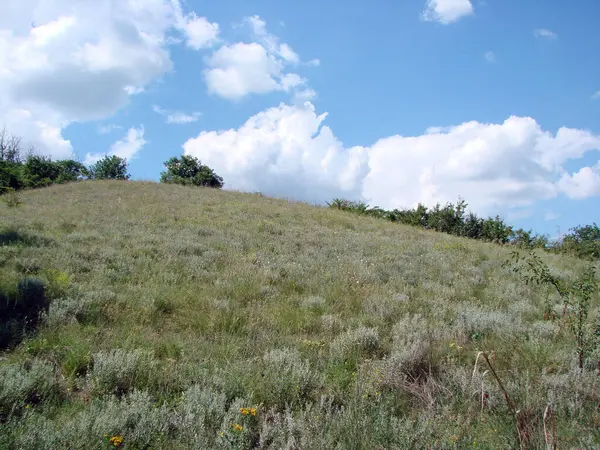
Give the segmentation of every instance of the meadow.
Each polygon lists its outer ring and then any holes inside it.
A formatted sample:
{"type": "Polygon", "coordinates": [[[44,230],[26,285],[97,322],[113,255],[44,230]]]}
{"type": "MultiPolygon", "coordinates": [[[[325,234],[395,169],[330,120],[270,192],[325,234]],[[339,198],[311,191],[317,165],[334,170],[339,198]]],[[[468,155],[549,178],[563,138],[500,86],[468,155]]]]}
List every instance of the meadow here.
{"type": "MultiPolygon", "coordinates": [[[[34,291],[49,305],[38,323],[24,335],[12,324],[2,323],[5,346],[0,351],[0,448],[48,449],[157,448],[180,449],[279,449],[600,448],[599,352],[590,346],[580,362],[568,306],[553,286],[526,282],[506,264],[511,250],[503,246],[416,228],[341,211],[252,194],[149,182],[85,181],[20,192],[18,202],[0,202],[0,288],[7,303],[34,291]]],[[[572,256],[539,253],[550,277],[577,280],[589,264],[572,256]]],[[[597,290],[592,292],[580,330],[593,337],[600,310],[597,290]]]]}

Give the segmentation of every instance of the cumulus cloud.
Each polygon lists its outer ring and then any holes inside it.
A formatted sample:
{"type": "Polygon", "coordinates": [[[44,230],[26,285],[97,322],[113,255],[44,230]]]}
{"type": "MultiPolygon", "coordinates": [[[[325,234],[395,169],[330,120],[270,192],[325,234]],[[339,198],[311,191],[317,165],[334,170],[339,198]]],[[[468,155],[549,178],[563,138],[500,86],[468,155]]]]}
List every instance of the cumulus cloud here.
{"type": "Polygon", "coordinates": [[[538,29],[534,29],[533,33],[536,38],[540,38],[544,39],[553,40],[558,38],[558,35],[554,32],[550,30],[542,28],[538,29]]]}
{"type": "Polygon", "coordinates": [[[361,195],[361,181],[368,173],[366,149],[359,147],[346,149],[327,126],[321,125],[327,114],[317,115],[312,105],[308,103],[302,107],[283,105],[266,110],[252,117],[238,129],[204,132],[184,143],[184,152],[199,158],[225,177],[228,188],[250,191],[259,191],[270,195],[293,198],[317,203],[327,201],[336,196],[357,197],[361,195]]]}
{"type": "Polygon", "coordinates": [[[600,195],[600,162],[592,167],[584,167],[572,174],[565,173],[560,179],[558,185],[561,191],[565,193],[569,198],[578,199],[600,195]]]}
{"type": "Polygon", "coordinates": [[[186,41],[188,46],[196,50],[211,47],[217,42],[219,33],[219,25],[216,23],[211,23],[204,17],[197,17],[195,13],[192,12],[188,17],[184,18],[181,26],[186,35],[186,41]]]}
{"type": "Polygon", "coordinates": [[[184,15],[178,0],[81,0],[74,2],[67,0],[3,0],[0,5],[0,124],[9,127],[15,134],[22,133],[25,140],[33,142],[43,152],[60,158],[72,152],[70,143],[61,137],[61,132],[69,123],[101,119],[110,116],[127,104],[130,96],[143,92],[144,88],[173,68],[167,45],[170,35],[182,35],[191,48],[207,47],[217,39],[218,26],[192,13],[184,15]]]}
{"type": "Polygon", "coordinates": [[[222,46],[207,59],[207,68],[203,71],[209,92],[230,100],[239,100],[251,94],[264,94],[276,91],[291,92],[306,84],[306,79],[296,73],[286,71],[286,67],[298,65],[301,61],[299,57],[287,43],[280,43],[278,38],[266,30],[266,22],[257,16],[251,16],[244,21],[250,26],[252,37],[252,43],[240,42],[222,46]]]}
{"type": "Polygon", "coordinates": [[[138,128],[131,127],[125,136],[121,139],[112,144],[108,152],[104,153],[87,153],[85,159],[85,165],[93,164],[105,156],[110,156],[114,155],[129,160],[134,159],[146,143],[144,136],[145,131],[143,125],[138,128]]]}
{"type": "Polygon", "coordinates": [[[459,195],[468,199],[471,210],[481,214],[491,214],[512,208],[526,208],[537,200],[553,198],[562,192],[571,197],[594,195],[597,180],[587,172],[567,175],[560,165],[570,159],[579,157],[588,151],[600,148],[600,137],[583,130],[562,128],[554,134],[543,130],[533,118],[512,116],[498,124],[468,122],[456,126],[431,128],[420,136],[393,136],[381,139],[371,146],[346,148],[324,123],[328,114],[317,114],[313,105],[307,101],[303,106],[280,105],[255,115],[239,128],[219,131],[204,131],[184,144],[184,152],[198,157],[223,177],[228,188],[246,191],[260,191],[269,195],[293,198],[321,204],[335,197],[361,199],[388,209],[414,207],[419,202],[431,206],[436,203],[455,202],[459,195]]]}
{"type": "Polygon", "coordinates": [[[189,114],[183,112],[175,111],[170,111],[163,109],[156,105],[154,105],[152,110],[156,113],[161,115],[165,117],[165,122],[168,124],[187,124],[195,122],[199,120],[201,113],[199,112],[193,112],[189,114]]]}
{"type": "Polygon", "coordinates": [[[443,24],[449,24],[455,22],[463,17],[473,14],[473,6],[470,0],[428,0],[425,9],[422,14],[422,19],[426,21],[436,21],[443,24]]]}

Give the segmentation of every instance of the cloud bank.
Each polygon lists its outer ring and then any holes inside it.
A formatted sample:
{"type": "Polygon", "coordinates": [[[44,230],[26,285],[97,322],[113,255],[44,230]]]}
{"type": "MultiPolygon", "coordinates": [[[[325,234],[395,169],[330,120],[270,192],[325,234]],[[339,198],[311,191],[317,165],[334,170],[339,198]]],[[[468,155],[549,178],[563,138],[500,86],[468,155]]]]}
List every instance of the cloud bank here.
{"type": "Polygon", "coordinates": [[[456,201],[459,196],[467,198],[471,209],[480,214],[492,214],[499,209],[522,208],[544,199],[550,199],[562,194],[574,199],[600,194],[600,164],[592,168],[584,168],[573,174],[567,173],[563,167],[564,163],[600,147],[600,137],[585,130],[561,128],[555,133],[543,130],[533,118],[511,116],[502,123],[492,124],[473,121],[450,127],[431,128],[419,136],[392,136],[380,139],[371,146],[346,148],[325,123],[327,114],[318,114],[310,101],[301,106],[279,105],[255,115],[237,129],[204,131],[184,144],[184,152],[199,158],[224,177],[227,188],[246,191],[259,191],[268,195],[293,198],[314,203],[323,203],[335,197],[362,199],[387,209],[413,207],[420,201],[428,205],[456,201]]]}

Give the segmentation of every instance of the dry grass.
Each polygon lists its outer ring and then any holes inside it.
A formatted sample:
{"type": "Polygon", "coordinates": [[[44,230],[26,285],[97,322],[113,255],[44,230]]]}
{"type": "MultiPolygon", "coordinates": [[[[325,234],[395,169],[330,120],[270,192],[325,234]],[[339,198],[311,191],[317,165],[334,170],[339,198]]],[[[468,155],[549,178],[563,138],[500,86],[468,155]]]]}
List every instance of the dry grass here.
{"type": "MultiPolygon", "coordinates": [[[[249,194],[140,182],[96,181],[23,192],[19,209],[0,203],[1,233],[18,233],[19,239],[3,239],[0,248],[0,280],[6,286],[26,275],[39,277],[47,283],[53,298],[44,326],[19,346],[1,355],[0,373],[19,373],[19,385],[0,378],[0,448],[100,448],[108,445],[105,435],[122,437],[126,448],[454,448],[518,448],[515,417],[504,401],[503,389],[527,422],[527,444],[533,448],[543,448],[550,432],[558,448],[600,447],[597,376],[590,361],[585,372],[577,372],[571,339],[562,325],[543,322],[549,290],[528,287],[501,265],[509,254],[503,248],[313,206],[249,194]],[[473,364],[478,351],[489,352],[502,389],[480,368],[473,375],[473,364]],[[240,407],[257,407],[257,416],[241,415],[240,407]],[[43,384],[37,368],[45,367],[43,384]]],[[[554,270],[573,275],[582,267],[579,260],[543,255],[554,270]]]]}

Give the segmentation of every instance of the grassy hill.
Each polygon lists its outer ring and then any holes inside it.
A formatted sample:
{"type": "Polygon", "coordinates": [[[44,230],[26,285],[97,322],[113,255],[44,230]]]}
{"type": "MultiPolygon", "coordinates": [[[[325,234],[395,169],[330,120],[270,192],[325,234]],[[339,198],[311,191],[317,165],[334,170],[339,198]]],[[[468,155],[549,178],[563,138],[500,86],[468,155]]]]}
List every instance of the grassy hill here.
{"type": "MultiPolygon", "coordinates": [[[[0,281],[7,298],[24,298],[23,278],[41,279],[50,308],[35,332],[0,353],[0,448],[273,448],[305,449],[480,448],[541,448],[554,438],[560,448],[600,447],[598,377],[593,357],[586,359],[586,369],[579,373],[574,339],[565,322],[544,320],[548,306],[561,312],[561,299],[548,288],[526,285],[502,263],[510,254],[502,247],[398,225],[376,219],[249,194],[140,182],[95,181],[56,186],[21,193],[23,204],[16,208],[0,203],[0,281]],[[476,362],[477,352],[485,350],[493,371],[482,356],[476,362]],[[504,393],[518,412],[511,410],[504,393]]],[[[543,258],[556,274],[574,277],[583,266],[579,260],[544,254],[543,258]]],[[[589,315],[592,320],[599,305],[594,303],[589,315]]]]}

